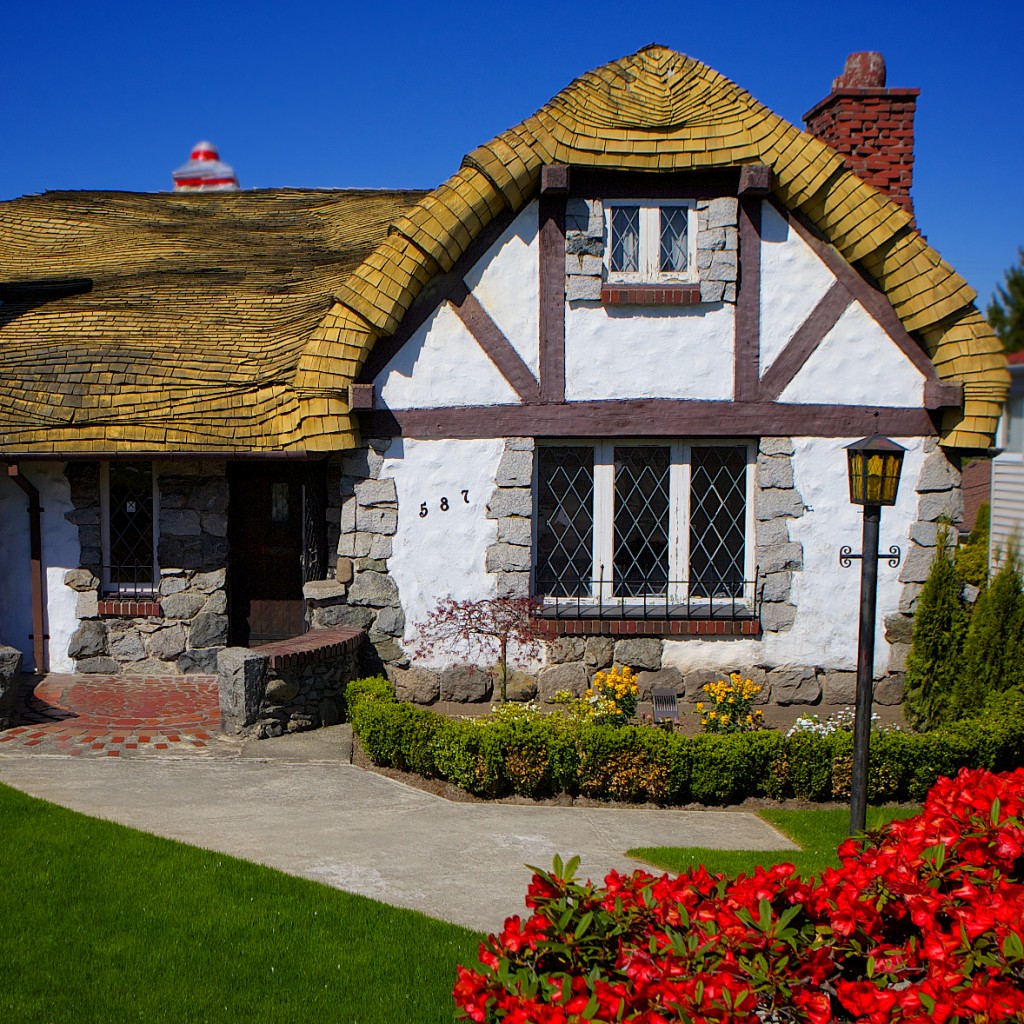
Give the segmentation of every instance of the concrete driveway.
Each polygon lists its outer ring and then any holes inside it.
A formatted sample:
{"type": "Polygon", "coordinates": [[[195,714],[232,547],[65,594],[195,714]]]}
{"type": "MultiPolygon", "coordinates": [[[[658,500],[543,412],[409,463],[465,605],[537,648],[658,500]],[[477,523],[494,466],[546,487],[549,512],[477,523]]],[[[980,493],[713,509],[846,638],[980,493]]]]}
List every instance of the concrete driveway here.
{"type": "Polygon", "coordinates": [[[341,727],[257,742],[226,741],[195,755],[83,758],[9,747],[0,752],[0,782],[69,808],[163,836],[250,860],[342,889],[483,931],[499,930],[506,916],[522,912],[530,864],[548,867],[554,854],[582,856],[581,874],[597,879],[613,868],[628,872],[639,865],[622,854],[638,844],[760,849],[793,848],[784,837],[751,813],[732,811],[685,811],[451,802],[349,764],[347,727],[341,727]]]}

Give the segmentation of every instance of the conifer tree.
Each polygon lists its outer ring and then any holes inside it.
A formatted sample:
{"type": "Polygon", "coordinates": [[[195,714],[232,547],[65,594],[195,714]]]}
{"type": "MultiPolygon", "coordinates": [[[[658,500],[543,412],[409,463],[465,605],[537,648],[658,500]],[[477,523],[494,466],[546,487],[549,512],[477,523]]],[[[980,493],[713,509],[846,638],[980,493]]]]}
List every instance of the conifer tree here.
{"type": "Polygon", "coordinates": [[[947,720],[952,696],[960,675],[964,644],[970,620],[970,613],[962,598],[963,582],[954,565],[949,530],[945,528],[939,530],[939,541],[934,560],[916,606],[911,649],[906,665],[904,710],[908,721],[916,728],[924,730],[934,728],[947,720]]]}
{"type": "Polygon", "coordinates": [[[987,309],[987,318],[1008,352],[1018,351],[1024,349],[1024,248],[1018,248],[1018,263],[1007,270],[1003,284],[998,286],[995,294],[987,309]]]}
{"type": "Polygon", "coordinates": [[[1011,651],[1017,647],[1015,633],[1024,615],[1024,603],[1019,566],[1015,557],[1007,557],[986,589],[980,594],[973,613],[964,646],[960,678],[954,687],[950,709],[950,718],[960,718],[979,711],[989,694],[1005,690],[1020,680],[1020,667],[1012,663],[1011,651]]]}

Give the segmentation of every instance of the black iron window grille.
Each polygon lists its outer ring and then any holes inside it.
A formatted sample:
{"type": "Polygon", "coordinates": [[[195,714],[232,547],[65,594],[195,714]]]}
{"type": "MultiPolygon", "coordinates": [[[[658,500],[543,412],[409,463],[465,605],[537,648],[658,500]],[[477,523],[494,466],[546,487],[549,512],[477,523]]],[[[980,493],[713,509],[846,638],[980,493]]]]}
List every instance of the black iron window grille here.
{"type": "Polygon", "coordinates": [[[707,575],[680,580],[665,580],[660,593],[653,593],[655,581],[633,577],[620,595],[599,599],[597,595],[609,595],[609,585],[600,577],[563,581],[558,589],[574,591],[576,596],[568,597],[549,594],[538,595],[544,598],[540,617],[554,619],[636,620],[699,619],[738,621],[757,618],[760,599],[754,571],[753,578],[745,579],[732,576],[723,579],[713,578],[707,575]],[[626,597],[625,590],[636,590],[640,597],[626,597]]]}

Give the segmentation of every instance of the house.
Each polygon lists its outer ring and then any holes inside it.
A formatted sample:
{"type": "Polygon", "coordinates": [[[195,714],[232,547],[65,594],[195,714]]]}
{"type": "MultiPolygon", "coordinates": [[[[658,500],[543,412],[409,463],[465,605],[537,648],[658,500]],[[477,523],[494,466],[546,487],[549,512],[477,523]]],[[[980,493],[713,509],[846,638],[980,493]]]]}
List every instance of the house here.
{"type": "Polygon", "coordinates": [[[1020,554],[1024,531],[1024,352],[1015,352],[1007,356],[1011,378],[1011,388],[997,435],[997,443],[1001,451],[991,462],[991,502],[990,565],[995,566],[1014,548],[1020,554]]]}
{"type": "Polygon", "coordinates": [[[455,175],[432,192],[250,191],[192,194],[49,193],[0,204],[0,337],[6,364],[0,391],[0,443],[12,483],[0,493],[2,637],[51,670],[153,672],[212,671],[219,650],[342,623],[366,630],[371,658],[413,699],[483,699],[490,692],[486,674],[413,657],[416,627],[442,597],[542,596],[548,653],[536,670],[541,690],[581,689],[594,670],[617,659],[690,693],[708,675],[735,668],[759,679],[780,703],[851,700],[855,668],[858,574],[838,564],[840,545],[859,546],[860,514],[848,499],[844,446],[877,429],[907,448],[899,501],[882,519],[882,548],[901,547],[901,567],[880,569],[878,697],[897,701],[912,612],[932,556],[938,520],[959,515],[959,459],[990,448],[1008,383],[1004,357],[969,288],[916,231],[910,198],[915,90],[886,88],[880,57],[857,54],[800,132],[708,66],[658,45],[581,76],[529,118],[468,154],[455,175]]]}

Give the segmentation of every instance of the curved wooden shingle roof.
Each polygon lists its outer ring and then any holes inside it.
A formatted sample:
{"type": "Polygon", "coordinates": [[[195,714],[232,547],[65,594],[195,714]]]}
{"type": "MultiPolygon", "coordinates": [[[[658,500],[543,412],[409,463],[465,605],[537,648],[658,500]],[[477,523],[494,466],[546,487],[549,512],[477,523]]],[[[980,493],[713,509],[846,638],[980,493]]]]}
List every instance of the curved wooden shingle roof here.
{"type": "Polygon", "coordinates": [[[772,113],[739,87],[704,64],[658,45],[582,75],[527,120],[467,154],[458,173],[432,192],[283,191],[200,194],[53,193],[0,204],[0,343],[5,371],[0,380],[0,451],[226,450],[337,449],[356,443],[357,430],[347,410],[347,390],[376,341],[394,331],[429,279],[450,269],[482,228],[505,210],[517,211],[537,192],[540,168],[551,163],[642,171],[705,169],[759,162],[772,166],[772,191],[887,294],[902,322],[924,345],[943,379],[964,382],[965,406],[944,414],[942,444],[963,450],[989,447],[1009,380],[1001,345],[974,305],[975,293],[922,239],[905,212],[845,169],[837,153],[772,113]],[[51,281],[52,289],[13,289],[18,281],[51,281]],[[73,292],[69,279],[88,279],[92,290],[73,292]]]}
{"type": "Polygon", "coordinates": [[[52,192],[0,204],[0,451],[273,450],[299,439],[300,410],[326,398],[305,398],[292,382],[305,345],[348,277],[384,238],[392,221],[425,194],[420,192],[286,190],[155,194],[52,192]]]}
{"type": "Polygon", "coordinates": [[[844,258],[867,274],[885,292],[907,330],[919,337],[943,379],[964,383],[965,408],[946,412],[940,441],[949,448],[976,449],[989,447],[1009,382],[1002,346],[973,303],[977,294],[916,232],[907,213],[844,168],[840,156],[819,140],[795,128],[709,66],[660,46],[652,46],[581,76],[528,119],[468,154],[459,172],[416,204],[394,225],[390,235],[344,284],[337,302],[314,334],[300,363],[296,383],[307,388],[337,387],[357,374],[375,340],[394,331],[417,294],[432,276],[450,269],[479,230],[504,209],[519,210],[536,191],[541,165],[554,163],[642,171],[673,171],[764,163],[772,166],[772,191],[788,208],[800,212],[844,258]]]}

